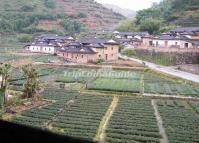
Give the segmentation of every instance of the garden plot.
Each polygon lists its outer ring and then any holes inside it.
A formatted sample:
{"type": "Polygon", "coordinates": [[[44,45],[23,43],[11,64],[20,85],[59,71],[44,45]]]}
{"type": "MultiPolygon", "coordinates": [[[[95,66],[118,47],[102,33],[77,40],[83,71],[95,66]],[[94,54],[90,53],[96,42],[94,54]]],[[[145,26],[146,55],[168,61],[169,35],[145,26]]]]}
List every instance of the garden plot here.
{"type": "Polygon", "coordinates": [[[29,58],[36,62],[48,63],[53,62],[60,62],[60,61],[59,57],[52,55],[34,55],[29,58]]]}
{"type": "Polygon", "coordinates": [[[64,90],[49,89],[45,89],[45,91],[41,93],[43,98],[46,99],[51,100],[62,101],[64,101],[62,100],[67,101],[72,98],[78,95],[78,93],[72,92],[68,92],[64,90]]]}
{"type": "Polygon", "coordinates": [[[46,128],[47,126],[47,124],[60,109],[64,107],[65,103],[60,101],[61,102],[57,102],[50,105],[42,108],[40,109],[38,108],[34,108],[27,111],[23,112],[19,115],[14,116],[12,120],[12,122],[20,124],[22,124],[35,127],[42,128],[46,128]]]}
{"type": "Polygon", "coordinates": [[[14,61],[25,58],[26,57],[12,54],[3,53],[5,54],[1,54],[0,57],[0,63],[9,62],[10,61],[14,61]]]}
{"type": "Polygon", "coordinates": [[[142,98],[130,97],[121,97],[119,100],[118,105],[109,123],[108,128],[106,132],[106,141],[109,143],[129,143],[144,142],[142,143],[148,142],[159,143],[161,138],[159,134],[159,130],[157,124],[156,119],[153,108],[151,104],[151,100],[142,98]]]}
{"type": "Polygon", "coordinates": [[[199,94],[199,88],[191,86],[192,85],[185,84],[181,83],[183,84],[178,83],[160,82],[152,83],[146,82],[144,85],[144,92],[147,93],[161,94],[176,95],[181,95],[194,96],[198,96],[199,94]]]}
{"type": "Polygon", "coordinates": [[[166,130],[169,142],[174,143],[198,143],[199,141],[199,117],[197,113],[184,101],[176,101],[169,100],[165,101],[158,101],[158,109],[163,121],[163,125],[166,130]]]}
{"type": "Polygon", "coordinates": [[[195,112],[199,114],[199,102],[191,102],[190,100],[189,104],[193,109],[195,112]]]}
{"type": "Polygon", "coordinates": [[[59,82],[70,83],[77,82],[84,83],[93,79],[100,78],[106,78],[111,80],[114,79],[126,79],[139,80],[141,76],[141,71],[123,71],[119,70],[99,69],[81,69],[83,70],[77,69],[72,69],[74,70],[66,71],[64,75],[60,75],[56,81],[59,82]]]}
{"type": "Polygon", "coordinates": [[[78,96],[74,104],[71,105],[66,111],[61,114],[58,118],[52,125],[54,129],[63,134],[75,137],[89,139],[89,140],[93,140],[95,136],[101,120],[102,118],[105,114],[112,100],[112,97],[106,96],[78,96]]]}
{"type": "Polygon", "coordinates": [[[42,96],[46,99],[52,100],[56,100],[56,102],[44,107],[40,108],[35,108],[25,111],[18,115],[14,116],[12,120],[13,122],[26,125],[31,126],[42,128],[46,128],[48,122],[52,119],[55,114],[61,110],[59,109],[63,109],[67,102],[74,98],[77,95],[74,93],[68,93],[65,91],[47,90],[42,93],[42,96]]]}
{"type": "Polygon", "coordinates": [[[163,78],[158,75],[155,75],[155,73],[145,73],[144,76],[144,92],[147,93],[159,94],[172,95],[180,95],[195,96],[199,95],[199,88],[193,86],[189,84],[182,83],[176,82],[167,78],[168,79],[163,78]]]}
{"type": "Polygon", "coordinates": [[[96,79],[96,80],[92,82],[87,85],[87,88],[91,90],[100,90],[111,91],[128,92],[132,92],[139,93],[141,89],[140,82],[139,80],[122,79],[111,79],[103,78],[100,78],[96,79]]]}
{"type": "Polygon", "coordinates": [[[56,82],[69,83],[76,83],[74,82],[84,83],[88,80],[92,78],[93,77],[88,75],[88,71],[84,69],[68,69],[61,73],[56,80],[56,82]]]}

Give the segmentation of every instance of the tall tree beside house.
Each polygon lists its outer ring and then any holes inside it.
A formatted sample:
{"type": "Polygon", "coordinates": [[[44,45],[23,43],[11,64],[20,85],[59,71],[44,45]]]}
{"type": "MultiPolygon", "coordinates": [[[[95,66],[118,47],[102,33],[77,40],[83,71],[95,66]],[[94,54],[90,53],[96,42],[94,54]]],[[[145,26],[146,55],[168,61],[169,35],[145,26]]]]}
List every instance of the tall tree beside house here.
{"type": "Polygon", "coordinates": [[[39,89],[39,85],[38,74],[36,70],[31,66],[33,65],[26,65],[22,67],[23,75],[24,79],[25,77],[24,84],[24,98],[29,98],[36,97],[37,93],[36,91],[39,89]]]}
{"type": "Polygon", "coordinates": [[[7,91],[9,83],[10,76],[11,72],[11,65],[9,64],[3,64],[0,68],[0,74],[2,78],[1,81],[1,86],[0,93],[1,91],[0,95],[4,97],[2,97],[0,98],[4,101],[1,101],[2,103],[3,108],[4,106],[7,102],[7,91]]]}

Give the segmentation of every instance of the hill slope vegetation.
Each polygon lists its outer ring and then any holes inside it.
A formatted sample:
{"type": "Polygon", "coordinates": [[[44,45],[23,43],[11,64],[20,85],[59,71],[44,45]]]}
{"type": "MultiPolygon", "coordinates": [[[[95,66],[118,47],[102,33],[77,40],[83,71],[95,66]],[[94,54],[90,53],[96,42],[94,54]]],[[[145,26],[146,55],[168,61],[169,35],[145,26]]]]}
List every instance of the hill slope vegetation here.
{"type": "Polygon", "coordinates": [[[115,25],[119,21],[125,17],[108,9],[102,6],[101,4],[97,3],[93,0],[34,0],[28,1],[26,0],[0,0],[0,7],[1,11],[0,16],[0,33],[11,32],[33,33],[37,32],[50,31],[73,33],[80,32],[88,28],[88,29],[105,28],[111,25],[111,26],[115,25]]]}
{"type": "Polygon", "coordinates": [[[164,0],[159,3],[160,4],[154,3],[153,6],[150,8],[138,11],[136,17],[134,21],[130,20],[128,20],[120,24],[118,28],[120,31],[124,31],[127,29],[137,30],[140,31],[148,31],[152,34],[158,34],[165,31],[169,30],[177,26],[199,26],[199,1],[197,0],[164,0]]]}

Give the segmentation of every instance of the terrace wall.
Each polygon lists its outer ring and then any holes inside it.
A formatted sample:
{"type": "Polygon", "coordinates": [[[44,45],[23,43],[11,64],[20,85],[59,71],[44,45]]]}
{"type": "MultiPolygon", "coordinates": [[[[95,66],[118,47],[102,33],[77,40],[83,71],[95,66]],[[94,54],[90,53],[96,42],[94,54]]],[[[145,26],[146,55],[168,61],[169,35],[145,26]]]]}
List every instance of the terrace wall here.
{"type": "Polygon", "coordinates": [[[65,59],[66,60],[67,60],[78,63],[87,63],[89,62],[96,61],[96,54],[88,54],[74,53],[60,52],[59,51],[58,56],[59,56],[65,59]]]}
{"type": "Polygon", "coordinates": [[[183,49],[176,51],[178,50],[170,50],[163,48],[165,49],[160,50],[152,49],[136,49],[136,52],[138,56],[145,57],[151,57],[151,58],[156,55],[166,55],[164,56],[169,57],[173,59],[172,61],[175,62],[172,64],[176,65],[183,64],[199,64],[199,50],[195,51],[194,50],[190,51],[190,50],[183,49]]]}

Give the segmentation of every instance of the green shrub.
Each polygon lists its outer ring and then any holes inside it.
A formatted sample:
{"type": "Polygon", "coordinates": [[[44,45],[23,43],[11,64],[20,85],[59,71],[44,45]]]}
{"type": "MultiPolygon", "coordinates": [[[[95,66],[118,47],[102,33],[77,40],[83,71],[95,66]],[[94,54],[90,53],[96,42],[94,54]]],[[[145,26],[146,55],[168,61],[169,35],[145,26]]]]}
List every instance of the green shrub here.
{"type": "Polygon", "coordinates": [[[103,59],[97,59],[96,64],[101,64],[105,61],[103,59]]]}
{"type": "Polygon", "coordinates": [[[86,18],[88,16],[84,13],[81,12],[77,14],[77,18],[86,18]]]}
{"type": "Polygon", "coordinates": [[[79,33],[85,30],[85,29],[84,25],[79,22],[68,18],[69,19],[66,19],[62,20],[61,24],[64,28],[66,31],[66,32],[71,33],[79,33]]]}
{"type": "Polygon", "coordinates": [[[33,12],[34,10],[34,6],[29,5],[25,5],[21,7],[21,11],[28,12],[33,12]]]}
{"type": "Polygon", "coordinates": [[[136,51],[133,49],[124,49],[123,51],[122,49],[122,54],[129,56],[133,56],[136,55],[136,51]]]}
{"type": "Polygon", "coordinates": [[[55,4],[53,0],[45,0],[44,3],[47,8],[55,8],[55,4]]]}
{"type": "Polygon", "coordinates": [[[31,41],[32,39],[32,37],[27,35],[25,36],[21,36],[17,37],[17,40],[22,43],[26,43],[31,41]]]}

